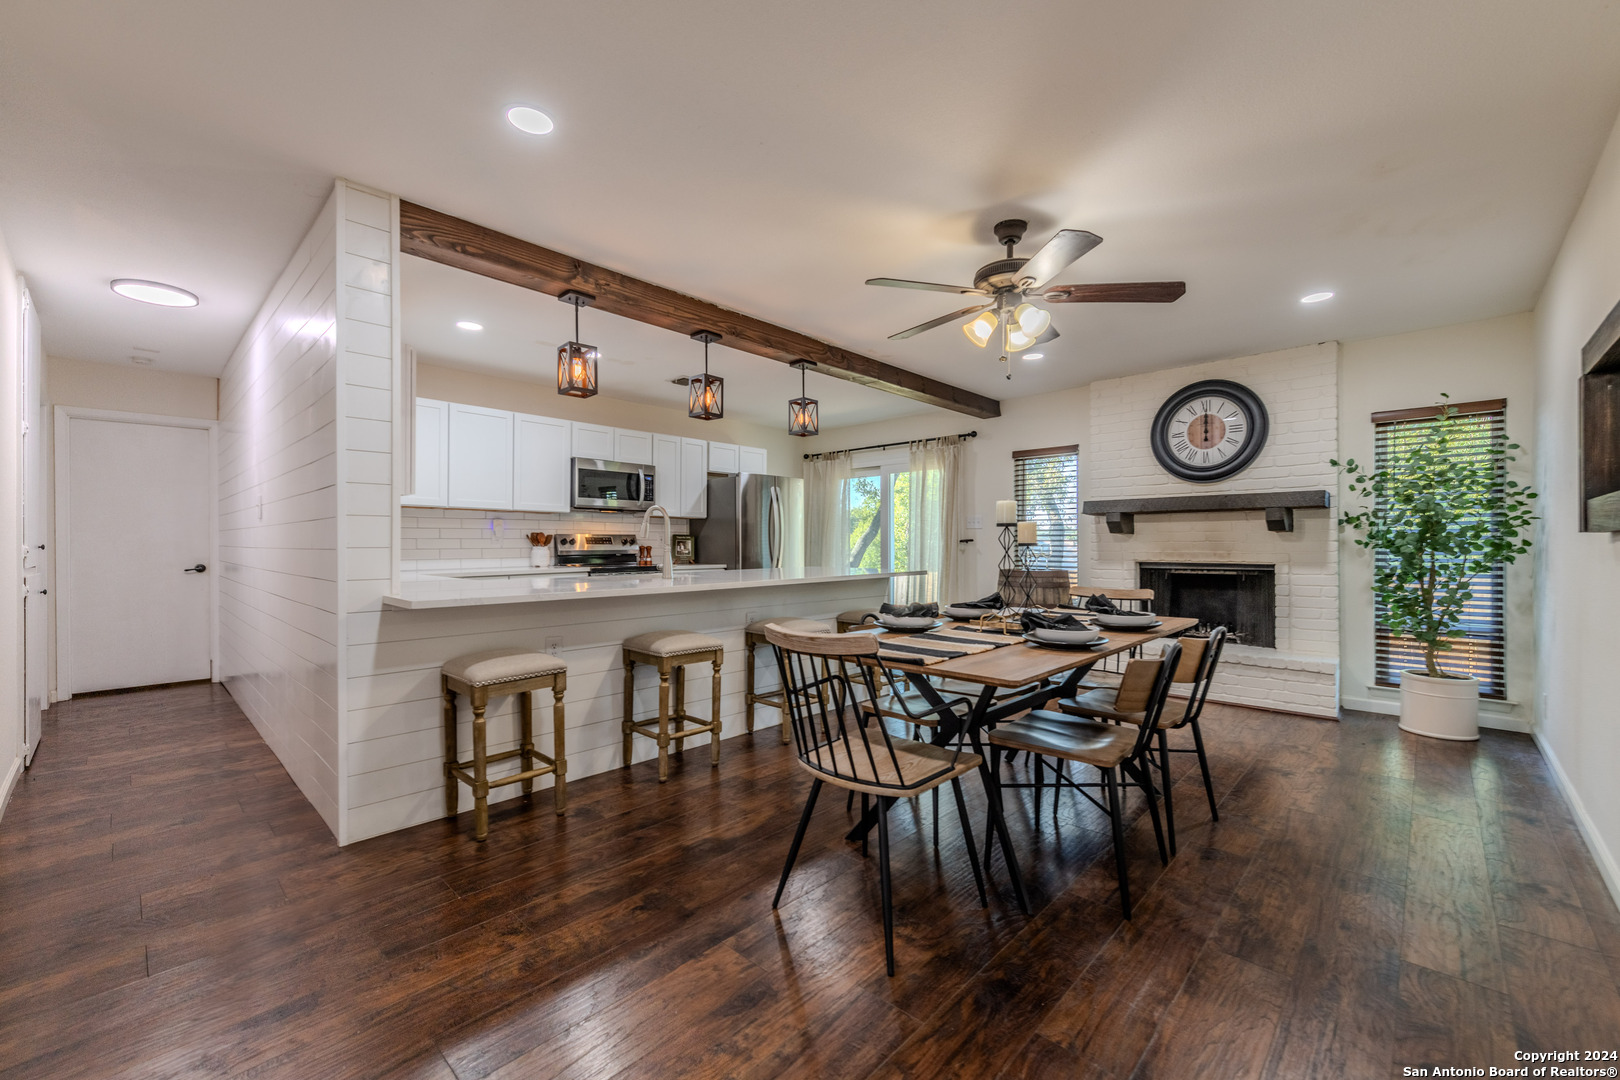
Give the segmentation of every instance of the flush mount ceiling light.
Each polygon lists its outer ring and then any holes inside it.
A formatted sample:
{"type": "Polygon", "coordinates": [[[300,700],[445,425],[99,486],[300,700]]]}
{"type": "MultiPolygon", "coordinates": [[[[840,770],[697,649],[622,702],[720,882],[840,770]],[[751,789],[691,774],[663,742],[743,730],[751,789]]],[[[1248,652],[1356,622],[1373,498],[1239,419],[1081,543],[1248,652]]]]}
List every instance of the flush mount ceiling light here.
{"type": "Polygon", "coordinates": [[[1027,352],[1023,354],[1023,359],[1031,361],[1036,361],[1044,359],[1044,354],[1039,352],[1027,352]]]}
{"type": "Polygon", "coordinates": [[[1330,299],[1334,297],[1335,293],[1331,291],[1321,291],[1308,294],[1300,298],[1300,303],[1307,304],[1313,304],[1322,302],[1330,299]]]}
{"type": "Polygon", "coordinates": [[[139,279],[117,279],[112,281],[110,287],[116,293],[127,298],[145,303],[168,307],[193,307],[198,305],[199,299],[195,294],[164,283],[139,279]]]}
{"type": "Polygon", "coordinates": [[[791,366],[799,370],[801,374],[801,396],[789,401],[789,435],[807,437],[818,434],[818,401],[808,398],[805,386],[805,371],[815,365],[811,361],[800,359],[792,362],[791,366]]]}
{"type": "Polygon", "coordinates": [[[546,113],[529,106],[514,106],[507,109],[506,118],[517,129],[531,135],[542,135],[550,133],[554,127],[553,121],[546,113]]]}
{"type": "Polygon", "coordinates": [[[594,396],[598,393],[598,365],[600,354],[597,347],[579,342],[579,309],[594,302],[594,296],[575,290],[568,290],[559,295],[558,299],[574,307],[574,339],[559,345],[557,352],[557,391],[559,395],[583,398],[594,396]]]}
{"type": "Polygon", "coordinates": [[[689,417],[702,420],[714,420],[723,418],[723,379],[708,373],[709,345],[722,339],[719,333],[707,330],[699,330],[690,335],[692,339],[704,343],[704,374],[689,379],[689,417]]]}
{"type": "Polygon", "coordinates": [[[459,329],[470,332],[478,332],[484,329],[483,324],[468,320],[456,321],[455,326],[459,329]]]}

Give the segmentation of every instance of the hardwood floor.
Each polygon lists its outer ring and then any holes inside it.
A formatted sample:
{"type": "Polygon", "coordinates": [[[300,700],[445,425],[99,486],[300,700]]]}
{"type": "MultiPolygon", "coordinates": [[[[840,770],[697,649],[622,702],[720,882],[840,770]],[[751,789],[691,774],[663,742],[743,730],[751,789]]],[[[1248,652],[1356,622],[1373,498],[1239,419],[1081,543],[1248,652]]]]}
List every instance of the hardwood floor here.
{"type": "Polygon", "coordinates": [[[1106,821],[1068,796],[1036,818],[1022,791],[1010,815],[1035,914],[1019,915],[998,860],[990,909],[980,910],[949,798],[936,858],[927,801],[894,809],[897,977],[885,977],[875,864],[841,839],[850,824],[840,797],[822,799],[778,914],[769,903],[807,786],[773,731],[727,741],[717,775],[699,747],[659,786],[651,764],[570,784],[570,815],[557,820],[547,798],[495,807],[488,844],[473,844],[468,817],[340,848],[221,688],[189,686],[70,702],[49,711],[44,744],[0,823],[0,1070],[8,1078],[232,1076],[465,1080],[476,1077],[1388,1077],[1405,1065],[1511,1065],[1514,1049],[1620,1048],[1620,918],[1531,740],[1490,732],[1477,744],[1446,744],[1401,734],[1389,719],[1355,715],[1337,724],[1213,706],[1206,721],[1222,821],[1210,824],[1192,756],[1176,761],[1179,855],[1161,869],[1145,814],[1128,831],[1136,920],[1120,920],[1106,821]]]}

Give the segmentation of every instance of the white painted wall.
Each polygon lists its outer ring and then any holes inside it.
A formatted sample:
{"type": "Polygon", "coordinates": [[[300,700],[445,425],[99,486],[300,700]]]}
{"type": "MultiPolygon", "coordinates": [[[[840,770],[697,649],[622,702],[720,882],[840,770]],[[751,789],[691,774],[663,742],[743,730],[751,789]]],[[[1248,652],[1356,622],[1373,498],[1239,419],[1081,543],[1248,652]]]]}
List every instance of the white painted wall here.
{"type": "MultiPolygon", "coordinates": [[[[20,401],[22,376],[21,329],[21,288],[16,268],[0,234],[0,551],[15,553],[21,551],[21,452],[20,401]]],[[[0,814],[9,798],[22,771],[23,713],[22,600],[15,575],[0,607],[0,814]]]]}
{"type": "Polygon", "coordinates": [[[1535,624],[1541,676],[1536,738],[1564,784],[1584,834],[1613,893],[1620,900],[1620,762],[1620,707],[1614,698],[1615,615],[1620,606],[1620,533],[1580,533],[1578,378],[1581,370],[1580,351],[1620,296],[1620,128],[1612,134],[1556,260],[1536,310],[1536,478],[1542,501],[1535,569],[1539,594],[1535,624]]]}
{"type": "Polygon", "coordinates": [[[335,192],[298,248],[228,362],[220,381],[219,492],[221,668],[225,685],[335,836],[341,828],[338,666],[340,573],[338,512],[337,199],[335,192]]]}
{"type": "MultiPolygon", "coordinates": [[[[1507,398],[1508,439],[1523,446],[1509,475],[1522,483],[1531,482],[1536,417],[1533,316],[1526,313],[1392,336],[1344,343],[1340,359],[1339,456],[1370,464],[1374,454],[1372,412],[1435,404],[1445,392],[1455,402],[1507,398]]],[[[1399,690],[1374,685],[1374,646],[1371,554],[1346,535],[1340,549],[1341,697],[1347,707],[1393,714],[1398,711],[1399,690]]],[[[1507,572],[1507,703],[1482,702],[1482,724],[1528,732],[1534,717],[1536,658],[1534,623],[1534,559],[1520,559],[1507,572]]],[[[1339,504],[1355,497],[1338,484],[1339,504]]]]}

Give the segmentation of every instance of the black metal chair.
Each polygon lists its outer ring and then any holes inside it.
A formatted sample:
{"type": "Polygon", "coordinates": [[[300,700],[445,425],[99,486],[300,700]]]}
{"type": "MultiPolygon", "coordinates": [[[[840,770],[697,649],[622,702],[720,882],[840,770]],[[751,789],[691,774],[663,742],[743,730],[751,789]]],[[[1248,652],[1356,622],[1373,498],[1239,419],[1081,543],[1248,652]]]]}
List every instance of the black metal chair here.
{"type": "MultiPolygon", "coordinates": [[[[894,975],[893,914],[890,880],[888,811],[898,799],[913,797],[950,783],[982,907],[988,900],[959,778],[976,770],[985,775],[982,757],[962,750],[893,736],[882,722],[885,702],[877,638],[871,635],[804,635],[785,632],[773,626],[766,628],[766,638],[776,649],[799,765],[814,778],[771,906],[777,907],[802,843],[816,800],[824,783],[875,798],[880,868],[880,887],[888,974],[894,975]]],[[[998,830],[1020,897],[1021,887],[1003,824],[998,830]]],[[[908,708],[907,720],[918,715],[908,708]]],[[[935,713],[952,710],[949,704],[935,713]]]]}
{"type": "Polygon", "coordinates": [[[1100,773],[1096,784],[1074,780],[1054,767],[1055,786],[1073,788],[1110,818],[1122,909],[1126,919],[1132,917],[1123,831],[1125,790],[1134,785],[1146,795],[1162,862],[1168,862],[1151,771],[1150,748],[1181,653],[1180,642],[1170,642],[1157,659],[1130,661],[1118,692],[1121,705],[1135,705],[1141,721],[1137,727],[1080,720],[1058,712],[1039,709],[989,732],[993,770],[998,772],[1002,750],[1024,751],[1038,761],[1045,757],[1092,766],[1100,773]],[[1102,800],[1091,794],[1090,788],[1099,789],[1102,800]]]}

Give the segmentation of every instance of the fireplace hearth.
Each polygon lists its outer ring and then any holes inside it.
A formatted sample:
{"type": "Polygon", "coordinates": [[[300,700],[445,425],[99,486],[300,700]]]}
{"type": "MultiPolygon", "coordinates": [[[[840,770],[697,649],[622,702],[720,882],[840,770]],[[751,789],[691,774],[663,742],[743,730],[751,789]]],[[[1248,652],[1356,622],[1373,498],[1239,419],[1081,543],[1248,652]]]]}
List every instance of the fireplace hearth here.
{"type": "Polygon", "coordinates": [[[1139,586],[1155,592],[1154,608],[1160,612],[1199,619],[1200,625],[1195,633],[1226,625],[1232,643],[1269,648],[1276,648],[1275,566],[1270,565],[1223,563],[1139,563],[1139,586]]]}

